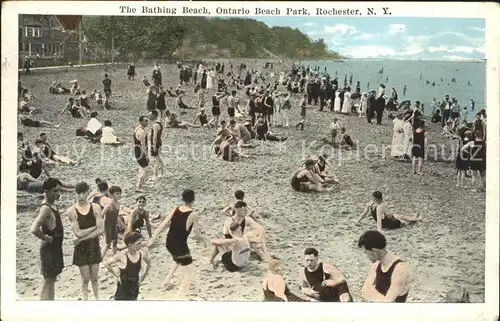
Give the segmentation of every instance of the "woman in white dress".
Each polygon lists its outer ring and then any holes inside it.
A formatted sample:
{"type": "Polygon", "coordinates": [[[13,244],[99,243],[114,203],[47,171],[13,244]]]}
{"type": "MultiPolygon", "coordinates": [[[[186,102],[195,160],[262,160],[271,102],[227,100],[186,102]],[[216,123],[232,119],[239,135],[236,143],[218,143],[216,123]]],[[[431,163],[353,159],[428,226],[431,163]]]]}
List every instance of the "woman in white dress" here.
{"type": "Polygon", "coordinates": [[[411,121],[413,117],[410,115],[408,115],[404,117],[404,124],[403,129],[404,133],[403,144],[403,148],[402,153],[403,151],[404,156],[410,158],[411,154],[412,147],[413,133],[413,127],[411,121]]]}
{"type": "Polygon", "coordinates": [[[347,114],[351,112],[352,104],[351,98],[351,94],[349,88],[347,88],[344,93],[344,97],[343,104],[341,110],[341,111],[343,114],[347,114]]]}
{"type": "Polygon", "coordinates": [[[394,123],[393,130],[393,137],[391,151],[391,157],[398,158],[400,158],[404,156],[403,144],[405,137],[404,129],[405,125],[405,123],[403,119],[403,114],[399,112],[393,122],[394,123]]]}
{"type": "Polygon", "coordinates": [[[340,90],[337,89],[335,93],[334,108],[334,112],[341,112],[341,103],[340,94],[340,90]]]}
{"type": "Polygon", "coordinates": [[[358,110],[359,118],[362,118],[365,113],[366,113],[367,107],[367,94],[368,93],[364,92],[361,97],[360,102],[359,108],[358,110]]]}
{"type": "Polygon", "coordinates": [[[102,127],[102,135],[100,141],[101,144],[108,145],[118,146],[123,144],[123,142],[120,142],[116,136],[114,134],[114,129],[113,129],[111,121],[107,120],[105,121],[104,122],[104,127],[102,127]]]}
{"type": "Polygon", "coordinates": [[[209,69],[211,70],[207,73],[207,90],[209,90],[213,89],[215,73],[214,73],[213,69],[209,69]]]}

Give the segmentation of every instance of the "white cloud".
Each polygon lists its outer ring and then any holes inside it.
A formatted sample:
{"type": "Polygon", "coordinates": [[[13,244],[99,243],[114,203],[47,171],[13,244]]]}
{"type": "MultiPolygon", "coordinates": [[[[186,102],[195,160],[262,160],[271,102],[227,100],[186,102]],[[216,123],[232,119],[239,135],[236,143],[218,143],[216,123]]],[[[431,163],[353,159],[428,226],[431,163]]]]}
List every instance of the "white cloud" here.
{"type": "Polygon", "coordinates": [[[379,34],[373,34],[362,32],[358,32],[355,34],[357,35],[352,38],[354,39],[363,40],[375,38],[379,34]]]}
{"type": "Polygon", "coordinates": [[[316,26],[317,24],[318,23],[310,22],[306,22],[308,23],[304,23],[303,25],[309,27],[316,26]]]}
{"type": "Polygon", "coordinates": [[[318,34],[320,32],[316,31],[311,31],[307,32],[308,37],[309,36],[313,36],[318,34]]]}
{"type": "Polygon", "coordinates": [[[468,29],[481,32],[485,32],[485,28],[477,27],[469,27],[468,29]]]}
{"type": "Polygon", "coordinates": [[[375,58],[385,56],[396,56],[397,54],[395,50],[389,47],[377,46],[372,46],[368,45],[364,46],[356,46],[341,48],[339,48],[339,52],[346,56],[354,58],[375,58]]]}
{"type": "Polygon", "coordinates": [[[408,27],[404,24],[392,24],[388,26],[388,33],[390,34],[394,34],[401,33],[406,31],[406,27],[408,27]]]}
{"type": "Polygon", "coordinates": [[[481,48],[465,46],[439,46],[437,47],[430,47],[429,46],[428,51],[432,53],[437,52],[443,52],[456,53],[461,52],[471,54],[475,52],[480,52],[481,48]]]}
{"type": "Polygon", "coordinates": [[[352,26],[344,24],[337,24],[333,26],[325,25],[324,26],[324,32],[327,33],[331,33],[336,34],[340,36],[352,35],[352,34],[356,33],[356,29],[352,26]]]}
{"type": "Polygon", "coordinates": [[[409,45],[405,46],[402,47],[402,52],[400,52],[400,55],[409,56],[418,54],[423,52],[424,50],[424,49],[419,43],[413,42],[415,43],[410,43],[409,45]]]}
{"type": "Polygon", "coordinates": [[[475,60],[477,59],[473,59],[466,57],[454,55],[446,55],[441,58],[448,60],[455,60],[453,61],[461,60],[459,61],[468,60],[475,60]]]}

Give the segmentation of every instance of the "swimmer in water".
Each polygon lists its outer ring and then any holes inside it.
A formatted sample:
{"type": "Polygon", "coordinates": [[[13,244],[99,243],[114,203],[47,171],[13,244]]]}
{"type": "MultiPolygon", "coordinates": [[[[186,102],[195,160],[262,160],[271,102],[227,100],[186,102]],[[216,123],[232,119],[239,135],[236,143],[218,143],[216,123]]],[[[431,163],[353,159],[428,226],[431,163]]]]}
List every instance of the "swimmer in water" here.
{"type": "Polygon", "coordinates": [[[362,295],[364,299],[370,302],[391,302],[402,303],[406,302],[410,288],[410,280],[409,269],[406,263],[391,252],[386,249],[386,239],[383,234],[378,231],[371,230],[362,234],[358,241],[358,247],[362,249],[372,263],[370,271],[362,289],[362,295]]]}
{"type": "Polygon", "coordinates": [[[383,203],[383,196],[380,191],[376,191],[372,193],[373,200],[367,203],[362,214],[361,215],[356,223],[360,223],[363,218],[369,213],[375,221],[377,226],[377,230],[381,232],[385,229],[397,229],[402,227],[406,225],[412,224],[421,220],[418,213],[412,217],[400,215],[386,213],[385,205],[383,203]]]}

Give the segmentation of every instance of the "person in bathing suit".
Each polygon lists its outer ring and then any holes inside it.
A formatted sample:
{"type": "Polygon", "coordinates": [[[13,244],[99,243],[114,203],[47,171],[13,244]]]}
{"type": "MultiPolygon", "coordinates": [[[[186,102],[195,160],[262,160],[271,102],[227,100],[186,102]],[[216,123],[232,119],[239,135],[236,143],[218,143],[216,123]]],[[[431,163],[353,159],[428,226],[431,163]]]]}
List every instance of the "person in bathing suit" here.
{"type": "Polygon", "coordinates": [[[151,247],[162,232],[170,225],[166,239],[166,246],[167,250],[171,255],[175,265],[167,276],[162,286],[166,287],[170,285],[174,274],[179,267],[184,267],[184,277],[178,293],[178,297],[182,297],[186,295],[189,289],[193,273],[193,262],[187,240],[192,231],[194,231],[194,239],[203,242],[206,248],[208,241],[202,236],[198,215],[193,207],[195,200],[195,194],[193,190],[185,189],[182,194],[183,206],[175,207],[161,223],[149,241],[147,246],[151,247]]]}
{"type": "Polygon", "coordinates": [[[158,111],[154,110],[149,112],[149,118],[152,123],[150,135],[150,151],[152,160],[153,174],[153,180],[163,177],[164,173],[164,165],[163,161],[161,157],[162,137],[163,130],[164,128],[162,123],[158,119],[158,111]]]}
{"type": "Polygon", "coordinates": [[[100,206],[96,204],[90,203],[87,200],[90,188],[88,184],[84,182],[80,182],[75,185],[75,189],[78,199],[77,203],[68,208],[66,215],[68,218],[70,226],[76,238],[73,242],[74,246],[73,265],[79,266],[82,282],[82,300],[88,300],[88,290],[89,280],[91,283],[95,300],[99,300],[99,280],[98,278],[99,266],[102,259],[99,238],[104,232],[104,221],[102,215],[100,206]]]}
{"type": "Polygon", "coordinates": [[[362,296],[364,300],[371,302],[393,302],[402,303],[406,302],[410,288],[410,278],[408,265],[394,254],[386,249],[386,239],[383,234],[378,231],[370,230],[362,234],[358,241],[358,247],[362,249],[372,263],[368,276],[362,288],[362,296]]]}
{"type": "Polygon", "coordinates": [[[361,215],[356,223],[360,223],[363,218],[369,213],[376,222],[378,231],[381,232],[385,229],[397,229],[410,224],[420,221],[418,213],[412,217],[408,216],[399,215],[386,213],[386,209],[383,203],[383,196],[380,191],[376,191],[372,193],[373,200],[367,203],[362,214],[361,215]]]}
{"type": "Polygon", "coordinates": [[[87,199],[89,202],[97,204],[101,207],[101,210],[104,209],[105,204],[111,201],[108,190],[109,190],[109,187],[107,181],[103,181],[99,178],[95,178],[95,182],[97,186],[97,191],[94,191],[90,193],[87,199]]]}
{"type": "Polygon", "coordinates": [[[134,148],[134,155],[139,166],[137,177],[137,181],[136,188],[139,191],[146,179],[147,169],[149,165],[148,148],[147,137],[147,133],[145,129],[149,122],[149,118],[146,116],[140,116],[139,121],[139,126],[135,129],[133,134],[134,148]]]}
{"type": "Polygon", "coordinates": [[[106,203],[102,211],[102,215],[104,220],[104,226],[105,246],[102,252],[102,256],[103,258],[111,246],[114,255],[117,251],[118,235],[118,220],[120,208],[119,200],[120,200],[122,191],[119,186],[111,186],[109,189],[109,196],[111,200],[110,202],[106,203]]]}
{"type": "Polygon", "coordinates": [[[334,183],[338,185],[339,181],[334,172],[333,169],[332,165],[327,161],[327,155],[322,155],[317,157],[317,160],[312,158],[315,163],[313,172],[316,174],[327,183],[334,183]]]}
{"type": "Polygon", "coordinates": [[[352,302],[352,298],[350,294],[345,275],[334,265],[319,261],[319,254],[317,250],[313,248],[307,248],[304,252],[306,264],[307,265],[299,270],[299,278],[301,282],[301,287],[302,291],[311,301],[332,302],[352,302]]]}
{"type": "MultiPolygon", "coordinates": [[[[235,214],[234,213],[235,204],[232,204],[227,206],[222,210],[222,214],[231,216],[235,214]]],[[[236,202],[241,201],[243,202],[244,201],[245,193],[241,190],[237,190],[234,195],[236,199],[236,202]]],[[[250,213],[246,215],[250,217],[251,217],[255,219],[253,216],[254,214],[254,210],[251,210],[247,205],[247,212],[249,212],[250,213]]]]}
{"type": "Polygon", "coordinates": [[[280,264],[281,263],[277,260],[274,259],[269,262],[268,274],[262,282],[262,288],[264,297],[264,301],[293,302],[306,302],[310,301],[292,293],[290,291],[283,277],[283,271],[280,264]]]}
{"type": "Polygon", "coordinates": [[[264,227],[258,223],[251,217],[247,215],[248,211],[247,204],[242,201],[238,201],[234,204],[233,215],[227,218],[223,226],[223,233],[225,238],[230,239],[232,236],[230,229],[233,223],[238,223],[240,231],[250,242],[250,248],[259,258],[267,262],[269,262],[272,258],[267,248],[266,241],[266,236],[264,227]],[[246,226],[250,227],[251,231],[245,233],[246,226]]]}
{"type": "Polygon", "coordinates": [[[40,251],[41,271],[43,278],[40,295],[40,300],[54,300],[55,296],[55,284],[57,277],[62,271],[64,267],[64,260],[62,245],[64,237],[64,231],[60,213],[58,207],[53,204],[60,198],[62,184],[58,179],[52,178],[48,178],[43,183],[44,199],[38,211],[38,214],[31,227],[31,233],[41,240],[40,251]]]}
{"type": "Polygon", "coordinates": [[[148,273],[150,266],[150,261],[148,255],[148,249],[142,246],[142,237],[140,233],[133,231],[127,233],[124,238],[124,242],[128,248],[124,251],[118,252],[111,258],[104,263],[105,267],[117,278],[117,288],[114,296],[114,300],[137,300],[141,283],[144,281],[148,273]],[[145,268],[143,269],[143,263],[145,264],[145,268]],[[143,270],[142,275],[140,275],[141,270],[143,270]],[[114,268],[115,265],[117,269],[114,268]]]}
{"type": "Polygon", "coordinates": [[[152,236],[152,229],[149,216],[149,211],[145,210],[146,203],[147,201],[145,196],[139,196],[136,200],[137,204],[137,208],[131,213],[127,222],[127,227],[126,232],[135,231],[141,233],[142,228],[146,225],[147,232],[150,239],[152,236]]]}
{"type": "Polygon", "coordinates": [[[313,160],[309,159],[304,163],[304,168],[301,168],[294,173],[290,181],[291,186],[294,191],[303,192],[315,191],[318,192],[328,192],[332,190],[332,188],[327,188],[323,186],[326,183],[325,180],[320,177],[313,172],[315,163],[313,160]]]}
{"type": "Polygon", "coordinates": [[[199,113],[197,113],[193,121],[193,124],[196,124],[197,120],[198,122],[199,120],[201,127],[208,127],[209,125],[208,116],[205,111],[205,107],[204,109],[203,107],[199,109],[199,113]]]}
{"type": "Polygon", "coordinates": [[[229,228],[229,232],[232,238],[212,239],[212,245],[214,245],[214,249],[211,255],[209,263],[214,265],[214,261],[218,254],[222,253],[221,261],[228,272],[233,272],[240,271],[243,267],[247,265],[249,261],[251,252],[249,240],[245,238],[240,228],[240,224],[233,222],[229,228]]]}

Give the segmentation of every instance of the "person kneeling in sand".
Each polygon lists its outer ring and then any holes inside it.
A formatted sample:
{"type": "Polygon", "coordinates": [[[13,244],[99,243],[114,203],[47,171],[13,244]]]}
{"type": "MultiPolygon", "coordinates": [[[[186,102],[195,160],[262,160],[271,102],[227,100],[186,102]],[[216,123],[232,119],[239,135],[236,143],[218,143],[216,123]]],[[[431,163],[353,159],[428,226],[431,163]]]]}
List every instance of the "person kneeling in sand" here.
{"type": "Polygon", "coordinates": [[[345,275],[334,265],[319,261],[319,254],[317,250],[313,248],[307,248],[304,252],[306,264],[307,265],[299,270],[299,278],[301,282],[301,288],[303,293],[309,297],[311,301],[332,302],[352,302],[352,298],[350,294],[345,275]]]}
{"type": "Polygon", "coordinates": [[[305,167],[298,170],[294,173],[290,181],[291,186],[294,191],[303,192],[315,191],[318,192],[327,192],[332,190],[332,188],[327,188],[323,186],[326,182],[313,172],[315,163],[312,159],[308,159],[304,164],[305,167]]]}
{"type": "Polygon", "coordinates": [[[249,240],[243,235],[240,228],[240,224],[233,222],[229,227],[229,231],[231,238],[216,239],[212,240],[212,245],[215,246],[210,258],[210,264],[214,264],[214,261],[218,254],[222,253],[221,261],[228,272],[235,272],[240,270],[248,264],[251,252],[249,240]]]}
{"type": "Polygon", "coordinates": [[[269,262],[268,274],[262,282],[262,288],[264,297],[264,301],[293,302],[308,302],[309,300],[300,297],[290,292],[290,291],[283,277],[283,271],[280,264],[281,263],[277,260],[274,259],[269,262]]]}
{"type": "Polygon", "coordinates": [[[217,155],[218,156],[222,155],[222,159],[226,161],[235,161],[239,160],[243,158],[248,158],[251,156],[243,154],[244,153],[239,152],[237,147],[238,139],[231,135],[224,139],[220,145],[218,150],[217,155]]]}
{"type": "Polygon", "coordinates": [[[148,273],[150,266],[150,262],[148,256],[148,249],[141,246],[142,238],[140,233],[133,231],[126,234],[124,238],[124,241],[127,247],[126,251],[117,252],[112,258],[104,262],[105,267],[117,278],[117,288],[114,296],[114,300],[137,300],[141,283],[144,281],[148,273]],[[112,268],[115,264],[119,268],[117,269],[112,268]],[[141,276],[139,272],[144,269],[144,271],[141,276]],[[145,270],[142,265],[143,261],[145,265],[145,270]]]}
{"type": "Polygon", "coordinates": [[[377,229],[380,233],[384,229],[397,229],[402,227],[406,225],[412,224],[416,222],[421,220],[418,213],[412,217],[408,216],[399,215],[386,213],[386,209],[383,203],[383,197],[381,191],[376,191],[372,193],[373,200],[367,203],[362,214],[361,215],[356,223],[360,223],[363,218],[369,213],[371,214],[372,218],[376,221],[377,229]]]}

